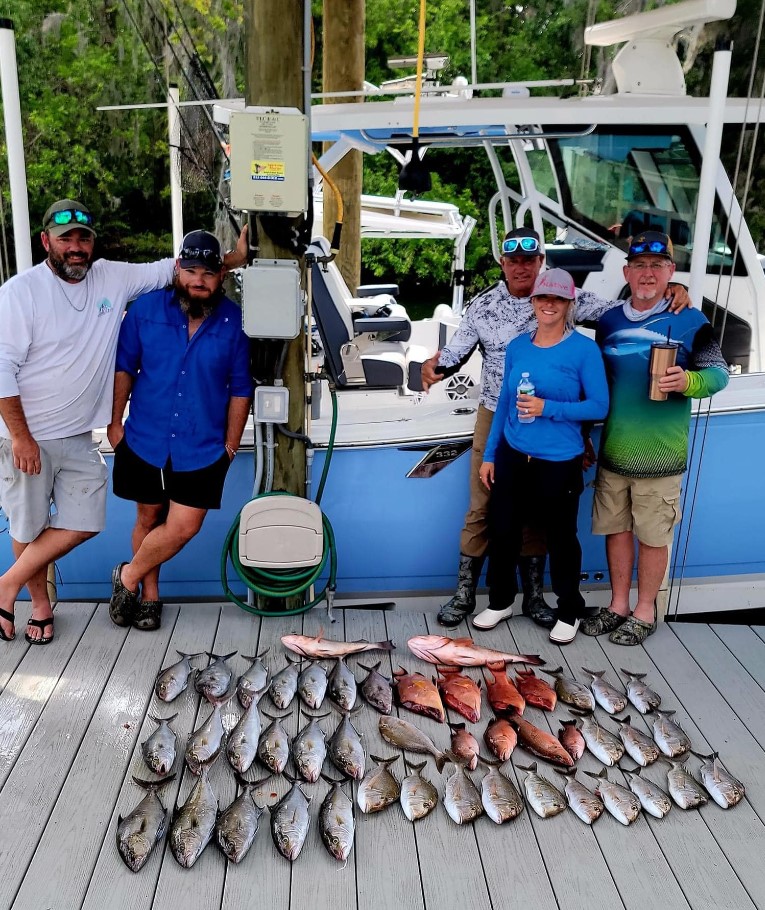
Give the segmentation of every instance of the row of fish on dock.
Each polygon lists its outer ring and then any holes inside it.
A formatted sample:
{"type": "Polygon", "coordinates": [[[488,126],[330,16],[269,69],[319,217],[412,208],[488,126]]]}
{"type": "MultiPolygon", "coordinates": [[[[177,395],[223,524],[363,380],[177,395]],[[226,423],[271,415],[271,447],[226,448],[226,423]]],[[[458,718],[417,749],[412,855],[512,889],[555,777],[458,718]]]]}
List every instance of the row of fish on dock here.
{"type": "MultiPolygon", "coordinates": [[[[626,694],[608,685],[601,671],[584,670],[593,678],[589,688],[554,670],[555,688],[528,670],[519,670],[514,682],[506,675],[505,663],[544,663],[535,655],[518,655],[477,647],[471,640],[419,635],[409,641],[410,651],[438,667],[438,679],[399,669],[391,680],[379,672],[380,664],[364,666],[368,674],[360,686],[343,659],[349,655],[375,649],[391,651],[393,642],[339,642],[296,635],[281,639],[287,649],[312,661],[302,670],[292,660],[270,679],[262,654],[248,658],[252,666],[233,683],[233,672],[226,661],[235,655],[211,656],[211,664],[197,674],[194,686],[213,706],[209,717],[189,738],[185,754],[186,765],[199,778],[183,806],[174,812],[168,838],[171,851],[180,864],[190,868],[214,836],[227,858],[238,863],[252,846],[264,808],[257,805],[252,792],[267,780],[249,781],[243,777],[257,757],[271,774],[282,774],[291,755],[297,774],[289,791],[270,811],[272,837],[279,852],[291,861],[297,858],[308,834],[310,797],[298,786],[297,776],[312,784],[321,776],[331,784],[318,813],[319,833],[329,853],[340,861],[346,860],[354,842],[354,805],[338,781],[321,773],[326,754],[340,774],[358,781],[356,797],[359,811],[373,814],[398,801],[410,822],[425,816],[438,804],[438,791],[422,773],[425,765],[408,762],[411,772],[399,783],[389,768],[399,757],[370,756],[376,767],[366,772],[364,747],[352,721],[358,688],[366,702],[381,714],[378,728],[383,739],[404,751],[432,754],[440,773],[449,761],[454,769],[446,781],[443,800],[446,812],[460,825],[485,812],[497,825],[519,816],[524,802],[511,780],[500,770],[518,743],[537,756],[567,769],[563,793],[532,766],[522,766],[527,801],[538,815],[547,817],[569,807],[590,825],[606,808],[626,825],[643,809],[660,818],[669,808],[668,795],[639,774],[640,766],[629,773],[630,791],[599,774],[595,794],[578,781],[573,766],[586,747],[606,765],[615,765],[626,751],[643,768],[663,754],[673,758],[688,752],[692,744],[667,712],[658,712],[652,740],[630,724],[630,718],[613,718],[619,725],[618,738],[600,725],[593,715],[596,701],[611,716],[625,709],[628,701],[642,714],[659,709],[660,700],[637,674],[630,674],[626,694]],[[394,703],[440,722],[445,720],[444,703],[475,724],[481,717],[481,690],[472,678],[459,672],[461,666],[482,666],[488,701],[495,714],[483,737],[496,760],[482,758],[476,739],[464,724],[451,724],[451,748],[442,751],[416,726],[391,715],[394,703]],[[273,722],[263,731],[257,706],[266,691],[277,709],[288,709],[297,693],[306,707],[320,710],[326,694],[344,716],[329,740],[317,721],[328,714],[312,715],[291,743],[279,717],[262,711],[273,722]],[[209,769],[225,747],[226,754],[243,791],[222,814],[209,782],[209,769]],[[581,712],[581,719],[564,720],[558,739],[522,717],[526,704],[553,712],[558,699],[581,712]],[[220,710],[235,694],[245,712],[227,736],[220,710]],[[480,764],[487,769],[478,792],[468,773],[480,764]],[[331,658],[336,663],[329,673],[318,661],[331,658]]],[[[167,831],[167,814],[157,794],[173,777],[177,738],[171,727],[172,718],[152,717],[158,727],[141,748],[147,767],[164,778],[151,782],[133,777],[148,792],[132,813],[117,822],[117,847],[128,867],[138,872],[167,831]]],[[[716,756],[702,757],[701,777],[717,803],[731,806],[743,796],[744,787],[723,769],[716,756]]],[[[154,693],[167,703],[186,690],[194,670],[190,661],[201,654],[180,654],[181,659],[158,675],[154,693]]],[[[685,809],[707,800],[700,786],[684,766],[673,762],[668,778],[671,796],[685,809]]]]}

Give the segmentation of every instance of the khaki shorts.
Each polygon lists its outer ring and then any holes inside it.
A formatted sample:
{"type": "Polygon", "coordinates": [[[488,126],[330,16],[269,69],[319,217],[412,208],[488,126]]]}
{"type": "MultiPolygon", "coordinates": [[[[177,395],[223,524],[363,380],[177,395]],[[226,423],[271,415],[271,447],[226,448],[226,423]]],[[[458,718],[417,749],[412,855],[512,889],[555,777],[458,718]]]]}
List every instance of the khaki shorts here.
{"type": "Polygon", "coordinates": [[[11,439],[0,438],[0,503],[8,519],[11,538],[20,543],[29,543],[37,538],[46,527],[76,531],[98,532],[104,529],[108,470],[97,444],[89,432],[76,436],[39,442],[41,457],[41,473],[37,475],[23,473],[14,467],[11,439]]]}
{"type": "Polygon", "coordinates": [[[596,476],[592,515],[592,533],[599,535],[608,535],[632,531],[642,544],[652,547],[661,547],[671,545],[675,526],[681,519],[680,500],[682,475],[658,478],[632,478],[619,475],[599,466],[596,476]]]}

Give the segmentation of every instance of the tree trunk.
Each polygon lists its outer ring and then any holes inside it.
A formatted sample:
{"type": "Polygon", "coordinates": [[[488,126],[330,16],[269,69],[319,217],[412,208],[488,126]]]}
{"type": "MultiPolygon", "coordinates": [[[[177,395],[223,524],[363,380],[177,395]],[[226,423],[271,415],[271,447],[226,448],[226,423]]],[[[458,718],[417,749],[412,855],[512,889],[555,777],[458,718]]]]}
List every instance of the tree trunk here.
{"type": "MultiPolygon", "coordinates": [[[[360,90],[363,86],[365,65],[364,42],[365,0],[323,0],[323,91],[328,92],[360,90]]],[[[329,172],[341,195],[344,211],[342,241],[336,264],[353,294],[359,284],[361,263],[360,244],[361,194],[362,190],[362,152],[353,149],[329,172]]],[[[323,229],[326,237],[331,239],[337,218],[337,207],[334,194],[325,183],[323,229]]],[[[358,100],[357,98],[326,99],[324,103],[340,103],[358,100]]]]}

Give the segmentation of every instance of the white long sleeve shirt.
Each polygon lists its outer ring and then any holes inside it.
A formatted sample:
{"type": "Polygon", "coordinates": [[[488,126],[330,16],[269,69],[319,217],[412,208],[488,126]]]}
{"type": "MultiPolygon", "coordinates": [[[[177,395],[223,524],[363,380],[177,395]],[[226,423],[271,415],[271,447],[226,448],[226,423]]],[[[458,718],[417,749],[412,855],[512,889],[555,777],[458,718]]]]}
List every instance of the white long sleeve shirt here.
{"type": "MultiPolygon", "coordinates": [[[[147,264],[135,264],[97,259],[83,281],[74,284],[63,281],[44,262],[10,279],[0,289],[0,397],[19,396],[31,434],[37,440],[69,437],[106,425],[111,421],[116,348],[121,321],[127,303],[141,294],[168,285],[172,280],[174,259],[167,259],[147,264]]],[[[0,418],[0,436],[9,437],[8,428],[0,418]]]]}

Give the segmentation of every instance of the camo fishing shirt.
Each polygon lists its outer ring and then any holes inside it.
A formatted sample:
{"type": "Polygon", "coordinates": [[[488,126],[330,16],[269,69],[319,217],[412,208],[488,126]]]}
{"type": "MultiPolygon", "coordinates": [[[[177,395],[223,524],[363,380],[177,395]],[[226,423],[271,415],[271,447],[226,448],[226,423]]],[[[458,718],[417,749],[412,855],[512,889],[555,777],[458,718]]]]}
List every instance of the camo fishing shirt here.
{"type": "MultiPolygon", "coordinates": [[[[518,336],[535,330],[537,325],[530,298],[511,296],[504,279],[472,298],[458,328],[440,354],[439,365],[448,368],[465,361],[477,345],[483,357],[480,403],[492,412],[496,410],[503,379],[506,349],[509,342],[518,336]]],[[[620,306],[624,301],[605,300],[594,293],[577,289],[575,317],[577,322],[594,321],[615,306],[620,306]]]]}

